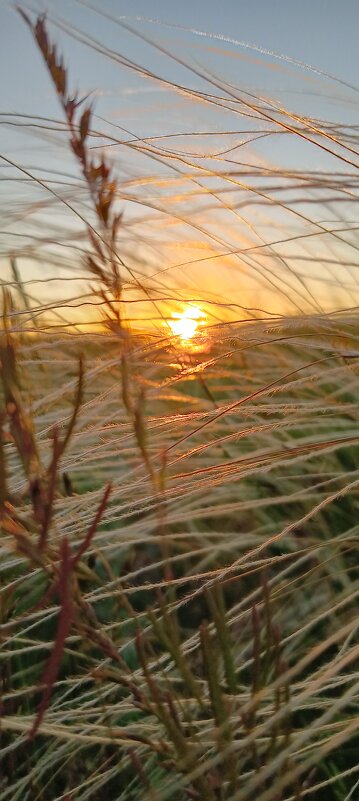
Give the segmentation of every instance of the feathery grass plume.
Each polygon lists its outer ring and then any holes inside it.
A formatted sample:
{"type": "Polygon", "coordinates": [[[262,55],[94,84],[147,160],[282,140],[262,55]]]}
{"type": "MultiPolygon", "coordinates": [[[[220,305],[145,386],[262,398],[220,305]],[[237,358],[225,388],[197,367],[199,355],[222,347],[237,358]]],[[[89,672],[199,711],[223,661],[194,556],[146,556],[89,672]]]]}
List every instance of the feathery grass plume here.
{"type": "Polygon", "coordinates": [[[114,297],[115,301],[121,299],[121,280],[119,268],[119,260],[116,250],[116,242],[122,215],[115,213],[113,209],[117,186],[116,180],[112,177],[110,168],[103,158],[99,159],[91,157],[87,143],[91,124],[92,108],[89,104],[83,111],[79,109],[88,98],[79,98],[77,94],[69,95],[67,73],[62,57],[58,55],[56,46],[50,42],[45,23],[45,15],[39,16],[33,25],[28,15],[23,9],[18,7],[19,12],[29,27],[35,38],[50,74],[67,121],[69,132],[69,142],[74,155],[81,165],[82,173],[87,185],[101,226],[99,235],[92,227],[88,226],[88,234],[96,256],[87,255],[87,263],[91,273],[101,283],[101,295],[111,311],[111,317],[115,313],[116,322],[121,326],[120,304],[113,301],[107,293],[114,297]]]}
{"type": "Polygon", "coordinates": [[[3,290],[3,330],[1,334],[1,349],[0,353],[1,365],[1,375],[5,408],[9,421],[10,431],[16,446],[24,471],[30,482],[30,491],[32,491],[32,486],[40,482],[42,468],[39,457],[31,419],[24,406],[16,357],[16,340],[12,335],[9,323],[9,313],[14,315],[15,311],[10,293],[3,290]]]}
{"type": "MultiPolygon", "coordinates": [[[[105,318],[110,327],[117,331],[121,331],[121,316],[122,284],[119,268],[121,262],[116,249],[118,231],[122,218],[122,213],[115,213],[114,208],[117,190],[117,181],[113,178],[111,169],[103,156],[99,159],[92,157],[88,143],[93,107],[89,106],[79,113],[79,108],[87,98],[79,99],[77,94],[69,95],[67,73],[62,57],[58,55],[56,46],[49,41],[44,15],[38,17],[33,25],[27,13],[18,7],[19,12],[29,27],[34,36],[45,61],[67,120],[70,146],[75,157],[79,163],[92,200],[100,227],[100,234],[91,226],[87,225],[87,233],[95,255],[87,255],[86,260],[91,273],[97,280],[99,285],[98,292],[105,305],[105,318]]],[[[130,375],[127,352],[122,350],[122,397],[125,407],[133,420],[134,433],[140,453],[152,484],[154,492],[157,496],[159,476],[154,472],[147,445],[147,433],[144,415],[144,392],[142,388],[133,409],[129,391],[130,375]]],[[[169,565],[169,544],[165,529],[165,506],[161,498],[156,501],[159,532],[162,552],[165,560],[165,576],[170,581],[172,574],[169,565]]],[[[73,423],[77,417],[75,409],[73,423]]]]}

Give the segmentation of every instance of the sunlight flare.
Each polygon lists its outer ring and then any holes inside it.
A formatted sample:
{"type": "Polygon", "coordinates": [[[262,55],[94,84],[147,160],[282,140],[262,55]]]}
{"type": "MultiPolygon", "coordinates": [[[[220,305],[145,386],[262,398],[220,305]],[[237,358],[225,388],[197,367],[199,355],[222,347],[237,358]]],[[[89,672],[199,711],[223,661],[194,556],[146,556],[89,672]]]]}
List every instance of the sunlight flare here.
{"type": "Polygon", "coordinates": [[[179,337],[182,341],[187,342],[189,341],[198,334],[199,325],[203,319],[203,312],[199,307],[191,306],[189,305],[182,313],[173,313],[172,318],[168,320],[169,325],[174,335],[179,337]]]}

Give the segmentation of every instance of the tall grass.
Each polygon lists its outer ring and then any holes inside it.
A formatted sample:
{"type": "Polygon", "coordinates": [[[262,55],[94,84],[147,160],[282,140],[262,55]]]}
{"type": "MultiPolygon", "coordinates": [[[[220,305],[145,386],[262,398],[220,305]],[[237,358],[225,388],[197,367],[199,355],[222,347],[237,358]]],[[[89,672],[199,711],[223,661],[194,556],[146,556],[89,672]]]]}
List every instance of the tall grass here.
{"type": "MultiPolygon", "coordinates": [[[[62,120],[33,120],[27,123],[71,153],[71,173],[54,178],[4,156],[38,198],[11,212],[12,231],[27,244],[8,247],[9,280],[4,281],[1,343],[2,393],[0,457],[1,551],[1,801],[113,799],[264,801],[355,799],[358,785],[357,497],[358,343],[356,295],[356,234],[349,211],[356,199],[356,128],[293,113],[274,100],[236,87],[193,65],[190,86],[154,73],[53,16],[52,24],[119,66],[176,93],[189,110],[231,117],[235,128],[204,131],[143,137],[120,133],[96,117],[92,102],[69,89],[69,77],[44,18],[34,19],[22,10],[60,100],[62,120]],[[335,165],[328,169],[300,171],[267,163],[249,148],[257,137],[297,139],[335,165]],[[172,335],[167,319],[189,302],[205,311],[206,322],[191,347],[172,335]],[[52,270],[36,279],[23,277],[30,258],[52,270]],[[115,150],[128,155],[130,176],[124,180],[115,150]]],[[[185,70],[190,65],[158,40],[154,52],[185,70]]]]}

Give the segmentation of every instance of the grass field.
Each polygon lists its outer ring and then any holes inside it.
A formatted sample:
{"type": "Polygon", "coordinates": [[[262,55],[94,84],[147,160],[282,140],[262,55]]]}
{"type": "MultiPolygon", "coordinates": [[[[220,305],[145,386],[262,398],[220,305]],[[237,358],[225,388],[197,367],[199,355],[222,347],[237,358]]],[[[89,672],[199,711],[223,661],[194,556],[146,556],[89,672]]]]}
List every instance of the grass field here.
{"type": "MultiPolygon", "coordinates": [[[[201,175],[172,149],[195,195],[179,198],[178,187],[169,181],[147,218],[150,200],[144,188],[143,215],[129,223],[118,213],[124,190],[105,149],[100,156],[89,145],[97,135],[90,107],[69,95],[67,74],[42,17],[35,24],[24,14],[56,89],[65,123],[63,132],[82,179],[80,196],[72,186],[76,220],[83,228],[58,237],[58,249],[41,248],[27,232],[27,247],[9,253],[9,277],[3,288],[1,344],[0,483],[1,749],[0,801],[188,801],[355,801],[359,796],[358,755],[358,500],[359,336],[357,311],[353,229],[340,204],[342,191],[352,204],[356,188],[350,129],[293,115],[261,98],[249,101],[256,120],[309,140],[313,148],[330,147],[339,164],[338,172],[299,175],[248,163],[238,191],[262,204],[270,198],[266,230],[278,214],[274,236],[287,247],[307,236],[303,251],[285,253],[266,240],[261,216],[256,232],[249,212],[242,241],[243,274],[223,302],[213,289],[199,298],[188,278],[166,283],[166,268],[154,270],[148,255],[162,232],[168,257],[165,219],[177,222],[178,274],[187,275],[195,241],[211,260],[225,249],[237,263],[231,213],[238,213],[238,196],[227,197],[238,168],[208,164],[208,154],[202,155],[201,175]],[[21,259],[46,258],[63,294],[36,298],[37,282],[22,280],[21,259]],[[272,313],[243,302],[246,269],[279,301],[272,313]],[[189,340],[172,332],[173,315],[199,308],[205,317],[189,340]],[[131,235],[142,227],[155,230],[150,249],[131,261],[131,235]],[[74,241],[81,255],[72,269],[78,283],[72,294],[69,269],[74,241]],[[201,202],[204,177],[216,179],[216,189],[208,182],[204,199],[216,207],[217,218],[201,202]],[[330,232],[320,220],[323,210],[337,213],[330,232]],[[72,318],[83,301],[91,305],[89,318],[72,318]],[[328,243],[315,254],[314,231],[328,243]],[[140,310],[129,322],[126,316],[135,298],[140,310]],[[352,303],[333,303],[344,292],[353,294],[352,303]],[[142,324],[149,307],[156,322],[142,324]],[[288,225],[294,213],[299,230],[288,225]],[[181,220],[176,204],[185,202],[181,220]],[[200,210],[194,223],[194,201],[200,210]],[[181,239],[184,224],[191,232],[181,239]]],[[[234,104],[233,91],[213,81],[207,102],[234,104]]],[[[136,207],[141,205],[141,180],[135,184],[136,207]]]]}

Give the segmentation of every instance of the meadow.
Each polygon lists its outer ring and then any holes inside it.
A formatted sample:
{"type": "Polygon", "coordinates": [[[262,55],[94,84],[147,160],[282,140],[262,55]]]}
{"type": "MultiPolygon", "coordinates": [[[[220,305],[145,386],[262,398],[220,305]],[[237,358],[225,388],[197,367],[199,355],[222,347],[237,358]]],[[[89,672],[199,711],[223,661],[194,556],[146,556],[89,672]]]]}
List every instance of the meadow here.
{"type": "MultiPolygon", "coordinates": [[[[1,742],[0,801],[305,801],[354,801],[359,797],[358,734],[358,396],[357,227],[352,220],[357,194],[357,126],[289,111],[279,101],[248,91],[191,64],[192,83],[171,82],[53,16],[36,18],[21,9],[19,17],[42,58],[58,103],[59,118],[15,119],[71,160],[68,175],[4,158],[14,180],[12,215],[13,239],[2,254],[7,273],[2,282],[0,449],[0,612],[1,742]],[[76,79],[56,43],[63,33],[141,79],[162,83],[194,113],[220,113],[224,128],[198,133],[195,124],[185,133],[140,137],[118,130],[96,115],[96,102],[70,88],[76,79]],[[254,142],[285,137],[303,144],[307,170],[270,163],[254,142]],[[312,168],[311,152],[325,160],[312,168]]],[[[159,40],[140,35],[159,57],[189,68],[159,40]]]]}

